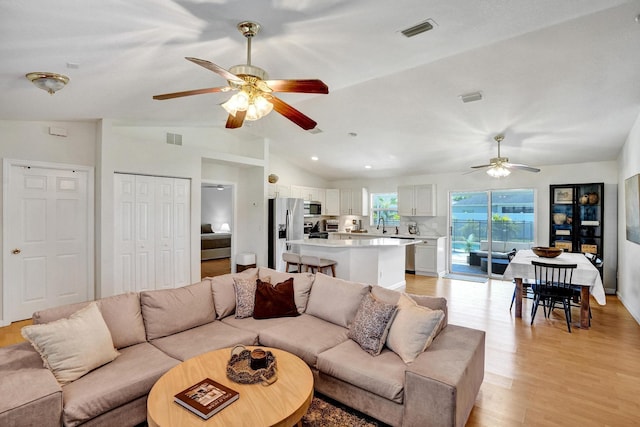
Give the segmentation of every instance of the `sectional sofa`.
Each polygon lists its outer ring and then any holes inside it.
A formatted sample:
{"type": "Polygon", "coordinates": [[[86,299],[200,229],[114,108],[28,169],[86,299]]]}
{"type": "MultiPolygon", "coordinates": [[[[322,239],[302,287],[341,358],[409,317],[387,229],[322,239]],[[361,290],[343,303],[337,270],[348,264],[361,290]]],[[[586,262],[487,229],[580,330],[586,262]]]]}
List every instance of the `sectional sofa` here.
{"type": "Polygon", "coordinates": [[[309,365],[313,373],[315,390],[392,426],[463,426],[467,420],[484,377],[485,332],[447,323],[447,304],[444,298],[410,295],[410,301],[444,314],[427,349],[414,354],[415,360],[405,362],[407,355],[388,349],[390,336],[415,329],[400,324],[400,311],[396,311],[377,355],[373,355],[352,338],[354,326],[363,317],[364,298],[382,305],[394,305],[408,295],[375,286],[341,280],[321,274],[279,272],[262,267],[247,270],[241,273],[214,277],[186,287],[124,294],[101,299],[94,303],[73,304],[34,313],[34,325],[55,325],[90,309],[89,304],[97,305],[118,354],[113,360],[61,386],[29,341],[0,349],[0,426],[134,426],[146,420],[146,401],[149,390],[162,374],[182,361],[205,352],[239,344],[277,347],[297,355],[309,365]],[[236,305],[236,289],[239,282],[269,282],[275,286],[293,277],[293,296],[297,313],[263,319],[235,317],[242,307],[236,305]]]}

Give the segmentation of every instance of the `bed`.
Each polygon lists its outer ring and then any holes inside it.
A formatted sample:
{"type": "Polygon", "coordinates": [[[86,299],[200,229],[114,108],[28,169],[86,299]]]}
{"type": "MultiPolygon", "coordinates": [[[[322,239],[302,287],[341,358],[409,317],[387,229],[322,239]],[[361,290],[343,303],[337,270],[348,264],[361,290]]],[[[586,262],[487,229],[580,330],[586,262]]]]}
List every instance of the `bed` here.
{"type": "Polygon", "coordinates": [[[201,235],[201,260],[208,260],[225,258],[229,258],[231,255],[231,233],[221,232],[203,232],[201,235]]]}

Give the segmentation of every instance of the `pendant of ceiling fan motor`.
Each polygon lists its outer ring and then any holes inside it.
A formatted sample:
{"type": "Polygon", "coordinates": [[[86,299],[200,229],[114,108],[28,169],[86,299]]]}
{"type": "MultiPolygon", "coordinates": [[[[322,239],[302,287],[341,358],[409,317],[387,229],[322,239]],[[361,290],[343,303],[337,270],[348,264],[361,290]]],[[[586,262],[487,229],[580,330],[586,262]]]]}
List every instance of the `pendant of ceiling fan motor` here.
{"type": "MultiPolygon", "coordinates": [[[[242,78],[246,82],[250,84],[258,85],[261,90],[271,92],[267,85],[260,85],[259,80],[268,80],[268,75],[266,71],[259,67],[251,65],[251,39],[259,32],[261,27],[258,23],[250,21],[244,21],[237,24],[237,29],[247,40],[247,64],[235,65],[229,69],[230,72],[242,78]]],[[[232,81],[229,81],[230,85],[235,88],[241,87],[242,85],[232,81]]]]}

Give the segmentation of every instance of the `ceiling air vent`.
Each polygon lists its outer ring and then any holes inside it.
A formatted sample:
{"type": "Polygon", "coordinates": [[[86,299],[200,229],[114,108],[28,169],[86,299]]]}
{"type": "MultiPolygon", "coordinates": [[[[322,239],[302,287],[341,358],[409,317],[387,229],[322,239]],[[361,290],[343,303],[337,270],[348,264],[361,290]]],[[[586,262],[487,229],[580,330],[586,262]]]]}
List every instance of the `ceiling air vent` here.
{"type": "Polygon", "coordinates": [[[428,20],[403,30],[401,32],[404,36],[408,37],[412,37],[422,33],[433,29],[435,23],[432,19],[428,19],[428,20]]]}
{"type": "Polygon", "coordinates": [[[182,134],[168,133],[166,135],[166,143],[169,144],[182,146],[182,134]]]}

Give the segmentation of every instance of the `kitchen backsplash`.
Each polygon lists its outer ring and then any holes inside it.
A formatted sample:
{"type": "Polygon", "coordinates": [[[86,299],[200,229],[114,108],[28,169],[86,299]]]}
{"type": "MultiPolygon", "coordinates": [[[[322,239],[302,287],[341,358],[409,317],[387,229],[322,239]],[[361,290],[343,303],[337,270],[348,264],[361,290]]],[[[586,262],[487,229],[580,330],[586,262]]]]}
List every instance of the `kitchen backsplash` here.
{"type": "MultiPolygon", "coordinates": [[[[408,234],[409,224],[417,224],[420,235],[425,236],[441,236],[446,235],[447,225],[447,217],[401,217],[398,229],[400,234],[408,234]]],[[[343,231],[349,229],[354,229],[354,219],[358,225],[358,220],[361,220],[363,230],[367,230],[371,232],[381,231],[376,229],[376,225],[369,225],[369,218],[360,216],[343,216],[338,217],[340,224],[339,230],[343,231]]],[[[389,233],[395,233],[395,226],[386,225],[386,228],[389,233]]]]}

